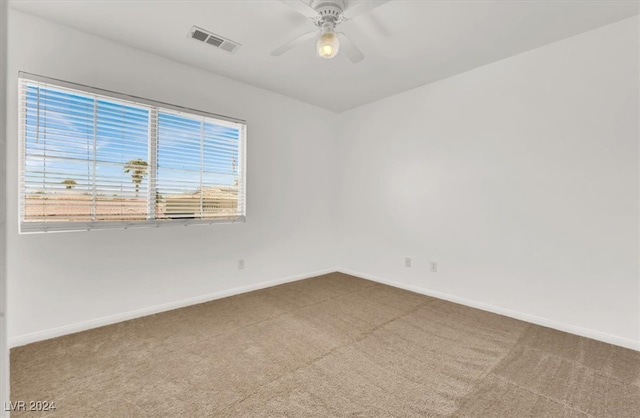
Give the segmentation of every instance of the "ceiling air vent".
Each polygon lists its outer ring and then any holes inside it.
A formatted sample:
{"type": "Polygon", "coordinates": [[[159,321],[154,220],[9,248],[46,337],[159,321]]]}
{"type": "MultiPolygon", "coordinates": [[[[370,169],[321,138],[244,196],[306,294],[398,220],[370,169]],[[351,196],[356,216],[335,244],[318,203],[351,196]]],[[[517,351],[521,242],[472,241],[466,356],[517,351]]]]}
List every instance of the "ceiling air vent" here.
{"type": "Polygon", "coordinates": [[[223,37],[212,33],[196,26],[193,26],[189,33],[189,37],[199,41],[234,54],[234,52],[242,45],[223,37]]]}

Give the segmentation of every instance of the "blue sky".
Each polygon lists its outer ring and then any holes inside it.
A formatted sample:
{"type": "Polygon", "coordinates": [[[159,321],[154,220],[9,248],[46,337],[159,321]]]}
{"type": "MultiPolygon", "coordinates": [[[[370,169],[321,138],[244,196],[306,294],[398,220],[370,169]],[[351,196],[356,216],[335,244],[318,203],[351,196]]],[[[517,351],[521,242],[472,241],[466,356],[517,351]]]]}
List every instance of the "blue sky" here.
{"type": "MultiPolygon", "coordinates": [[[[73,179],[78,183],[74,190],[90,192],[93,184],[95,154],[95,176],[99,194],[133,197],[135,190],[130,174],[124,173],[124,165],[130,160],[141,159],[149,162],[149,108],[115,100],[97,99],[91,95],[54,88],[28,85],[26,89],[25,162],[25,179],[28,193],[39,191],[51,192],[65,189],[62,180],[73,179]],[[94,111],[97,116],[94,127],[94,111]]],[[[158,115],[157,189],[163,195],[197,191],[201,186],[233,185],[236,178],[240,129],[217,124],[210,119],[162,110],[158,115]]],[[[148,174],[140,186],[140,196],[144,196],[147,190],[148,174]]]]}

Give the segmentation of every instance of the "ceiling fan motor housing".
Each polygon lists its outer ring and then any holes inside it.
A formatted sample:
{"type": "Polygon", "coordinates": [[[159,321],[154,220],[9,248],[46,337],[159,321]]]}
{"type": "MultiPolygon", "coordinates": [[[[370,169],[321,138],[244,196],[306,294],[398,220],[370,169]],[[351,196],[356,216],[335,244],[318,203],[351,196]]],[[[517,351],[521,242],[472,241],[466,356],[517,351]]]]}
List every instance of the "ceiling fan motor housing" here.
{"type": "Polygon", "coordinates": [[[346,3],[342,0],[315,0],[311,3],[311,7],[315,9],[319,15],[315,22],[317,26],[323,27],[327,23],[333,23],[334,25],[342,20],[342,14],[346,3]]]}

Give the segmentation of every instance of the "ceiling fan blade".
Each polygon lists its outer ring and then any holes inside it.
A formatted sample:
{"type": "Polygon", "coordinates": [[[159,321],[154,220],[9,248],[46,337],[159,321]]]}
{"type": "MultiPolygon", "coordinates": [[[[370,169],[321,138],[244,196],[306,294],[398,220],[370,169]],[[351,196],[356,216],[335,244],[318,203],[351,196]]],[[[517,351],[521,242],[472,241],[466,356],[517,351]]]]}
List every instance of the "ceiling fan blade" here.
{"type": "Polygon", "coordinates": [[[377,7],[381,5],[390,1],[391,0],[361,0],[357,1],[349,1],[347,8],[343,13],[342,16],[347,19],[352,19],[360,15],[372,10],[377,7]]]}
{"type": "Polygon", "coordinates": [[[314,18],[318,17],[317,11],[312,8],[306,3],[301,0],[279,0],[284,3],[299,13],[306,17],[310,18],[314,18]]]}
{"type": "Polygon", "coordinates": [[[364,54],[360,50],[351,40],[348,36],[341,32],[338,34],[340,38],[340,50],[345,53],[352,63],[358,63],[364,59],[364,54]]]}
{"type": "Polygon", "coordinates": [[[312,31],[314,32],[309,32],[302,35],[288,42],[272,51],[271,54],[273,56],[279,56],[298,46],[302,44],[313,37],[317,36],[318,31],[312,31]]]}

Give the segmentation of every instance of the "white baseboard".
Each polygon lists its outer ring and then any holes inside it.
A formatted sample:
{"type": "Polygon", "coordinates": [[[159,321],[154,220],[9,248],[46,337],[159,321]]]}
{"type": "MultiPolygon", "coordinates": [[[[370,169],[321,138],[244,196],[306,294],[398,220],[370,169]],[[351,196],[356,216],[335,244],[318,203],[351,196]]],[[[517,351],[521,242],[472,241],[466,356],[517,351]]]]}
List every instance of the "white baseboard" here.
{"type": "Polygon", "coordinates": [[[504,308],[432,290],[416,286],[409,285],[399,282],[343,268],[338,268],[339,272],[377,282],[417,293],[426,295],[505,316],[565,332],[585,337],[615,345],[635,350],[640,352],[640,341],[636,341],[626,338],[568,324],[549,319],[504,308]]]}
{"type": "Polygon", "coordinates": [[[506,316],[516,319],[623,347],[640,351],[640,341],[636,341],[626,338],[568,324],[546,318],[520,312],[444,293],[421,287],[414,286],[368,274],[343,268],[336,269],[325,269],[307,273],[235,288],[213,293],[194,297],[100,318],[10,338],[8,342],[9,348],[16,347],[40,341],[87,330],[128,320],[210,301],[265,288],[334,272],[336,271],[421,294],[506,316]]]}
{"type": "Polygon", "coordinates": [[[321,275],[331,273],[337,271],[334,269],[325,269],[308,273],[290,276],[283,278],[230,289],[217,292],[144,308],[123,313],[95,319],[37,332],[9,338],[8,342],[9,348],[12,348],[36,342],[58,337],[137,318],[206,302],[248,292],[321,275]]]}

